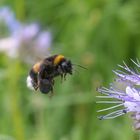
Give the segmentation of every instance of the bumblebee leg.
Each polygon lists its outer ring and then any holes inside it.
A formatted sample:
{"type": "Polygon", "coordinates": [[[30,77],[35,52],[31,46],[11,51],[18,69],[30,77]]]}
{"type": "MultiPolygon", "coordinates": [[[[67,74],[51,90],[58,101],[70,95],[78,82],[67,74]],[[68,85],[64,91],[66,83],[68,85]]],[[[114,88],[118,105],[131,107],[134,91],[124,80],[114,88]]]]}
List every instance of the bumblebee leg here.
{"type": "Polygon", "coordinates": [[[38,84],[34,82],[32,82],[32,83],[34,90],[37,90],[38,88],[38,84]]]}
{"type": "Polygon", "coordinates": [[[54,80],[52,80],[52,86],[54,86],[54,80]]]}
{"type": "Polygon", "coordinates": [[[36,90],[38,89],[38,85],[33,88],[36,90]]]}
{"type": "Polygon", "coordinates": [[[64,76],[64,80],[66,80],[66,74],[65,72],[63,78],[64,76]]]}
{"type": "Polygon", "coordinates": [[[54,96],[53,87],[53,85],[51,88],[51,92],[48,94],[50,99],[51,98],[54,96]]]}
{"type": "Polygon", "coordinates": [[[59,75],[61,76],[61,84],[63,82],[64,76],[63,74],[59,75]]]}

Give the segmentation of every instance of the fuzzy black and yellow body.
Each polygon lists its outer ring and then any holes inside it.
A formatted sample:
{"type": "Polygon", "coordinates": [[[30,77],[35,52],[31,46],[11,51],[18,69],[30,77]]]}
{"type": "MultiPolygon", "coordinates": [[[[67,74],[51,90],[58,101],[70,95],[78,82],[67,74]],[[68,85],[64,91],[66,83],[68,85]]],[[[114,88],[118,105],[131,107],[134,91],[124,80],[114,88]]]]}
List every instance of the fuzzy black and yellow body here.
{"type": "Polygon", "coordinates": [[[27,86],[32,89],[36,90],[38,89],[43,93],[49,93],[50,91],[53,92],[54,78],[58,76],[60,76],[64,79],[67,74],[72,74],[72,65],[71,61],[66,59],[63,55],[55,55],[48,57],[41,61],[33,65],[32,69],[30,70],[29,75],[27,78],[27,86]]]}

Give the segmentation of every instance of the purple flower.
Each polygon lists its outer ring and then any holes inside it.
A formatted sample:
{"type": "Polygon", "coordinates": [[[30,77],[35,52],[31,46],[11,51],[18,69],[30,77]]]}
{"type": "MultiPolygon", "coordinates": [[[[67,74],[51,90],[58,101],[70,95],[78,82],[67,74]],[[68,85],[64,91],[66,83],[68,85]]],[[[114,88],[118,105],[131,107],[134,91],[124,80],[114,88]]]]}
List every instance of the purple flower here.
{"type": "Polygon", "coordinates": [[[50,32],[46,31],[45,31],[41,33],[40,33],[37,39],[37,45],[41,47],[39,48],[43,48],[41,49],[45,48],[49,48],[51,46],[52,42],[52,37],[50,32]]]}
{"type": "Polygon", "coordinates": [[[96,111],[99,112],[103,112],[111,110],[113,111],[104,115],[99,116],[99,119],[110,119],[115,118],[122,115],[130,112],[131,114],[131,116],[134,121],[134,128],[136,129],[140,129],[140,86],[139,88],[140,82],[140,74],[137,69],[138,68],[140,67],[140,63],[137,59],[137,62],[136,62],[132,60],[136,67],[134,71],[134,69],[130,69],[124,62],[124,66],[118,65],[124,71],[120,70],[113,71],[116,75],[117,76],[116,80],[112,83],[111,83],[109,88],[102,87],[98,89],[98,93],[99,92],[105,96],[96,96],[101,99],[103,100],[97,102],[97,103],[110,104],[114,104],[113,106],[96,111]]]}
{"type": "Polygon", "coordinates": [[[0,10],[0,21],[4,22],[8,28],[11,34],[15,34],[17,30],[18,31],[21,27],[21,24],[20,23],[16,18],[14,14],[9,7],[1,7],[0,10]]]}
{"type": "Polygon", "coordinates": [[[31,23],[33,24],[22,25],[22,28],[18,30],[17,34],[14,35],[22,41],[29,41],[33,39],[35,39],[35,38],[38,34],[40,29],[39,25],[36,23],[31,23]]]}
{"type": "Polygon", "coordinates": [[[0,23],[4,23],[8,29],[9,33],[9,36],[1,38],[0,39],[0,52],[2,52],[6,53],[9,57],[14,58],[19,58],[23,61],[29,63],[34,63],[40,59],[41,59],[49,55],[50,53],[50,49],[52,42],[52,36],[50,32],[46,31],[41,31],[41,29],[38,23],[32,23],[28,24],[22,23],[17,19],[16,20],[15,14],[11,11],[9,7],[1,7],[0,10],[0,23]]]}
{"type": "Polygon", "coordinates": [[[20,44],[19,40],[15,39],[17,38],[11,37],[6,37],[8,38],[4,38],[0,39],[0,52],[2,52],[6,53],[9,57],[14,58],[16,58],[18,56],[18,52],[19,44],[20,44]]]}

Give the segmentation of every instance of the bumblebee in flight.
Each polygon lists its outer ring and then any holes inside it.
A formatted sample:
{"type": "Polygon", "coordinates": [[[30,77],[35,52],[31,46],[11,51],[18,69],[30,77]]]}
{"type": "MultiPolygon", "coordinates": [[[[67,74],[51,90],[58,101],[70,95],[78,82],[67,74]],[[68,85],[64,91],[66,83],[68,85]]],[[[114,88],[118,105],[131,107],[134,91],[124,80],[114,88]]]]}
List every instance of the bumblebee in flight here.
{"type": "Polygon", "coordinates": [[[37,63],[33,65],[32,69],[31,69],[27,78],[27,85],[30,89],[37,90],[39,89],[41,92],[42,93],[46,94],[50,92],[50,90],[53,94],[54,78],[61,75],[62,79],[66,77],[67,73],[68,74],[72,75],[72,72],[73,70],[71,61],[67,59],[62,55],[54,55],[49,57],[48,57],[37,63]]]}

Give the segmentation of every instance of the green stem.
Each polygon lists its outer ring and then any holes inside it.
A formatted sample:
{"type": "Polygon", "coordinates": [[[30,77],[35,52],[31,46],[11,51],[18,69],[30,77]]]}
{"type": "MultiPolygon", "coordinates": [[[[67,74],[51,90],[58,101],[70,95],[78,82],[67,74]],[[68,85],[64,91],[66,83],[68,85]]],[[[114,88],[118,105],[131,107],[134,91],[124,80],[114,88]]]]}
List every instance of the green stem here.
{"type": "Polygon", "coordinates": [[[10,103],[11,116],[13,127],[14,132],[13,130],[13,132],[15,136],[16,139],[19,140],[25,140],[24,131],[23,119],[22,116],[23,116],[20,108],[19,95],[20,91],[19,93],[19,88],[18,84],[19,85],[18,81],[20,76],[20,72],[21,70],[20,66],[18,62],[13,62],[11,63],[10,61],[9,66],[10,66],[8,70],[8,75],[9,73],[8,77],[9,87],[9,95],[10,101],[9,105],[10,103]]]}
{"type": "Polygon", "coordinates": [[[21,20],[22,22],[24,20],[25,16],[25,1],[23,0],[14,0],[15,4],[15,9],[17,18],[21,20]]]}

